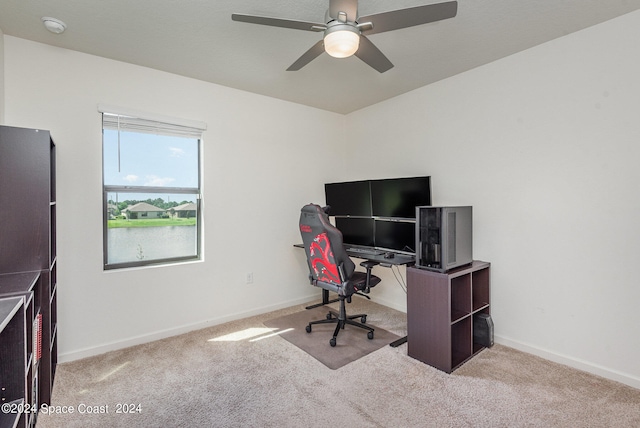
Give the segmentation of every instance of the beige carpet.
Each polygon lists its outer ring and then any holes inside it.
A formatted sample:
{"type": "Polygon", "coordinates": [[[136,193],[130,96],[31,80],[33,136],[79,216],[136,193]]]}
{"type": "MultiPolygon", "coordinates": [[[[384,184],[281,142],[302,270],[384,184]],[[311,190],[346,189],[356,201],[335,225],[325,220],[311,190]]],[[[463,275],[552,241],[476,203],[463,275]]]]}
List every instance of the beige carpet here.
{"type": "MultiPolygon", "coordinates": [[[[264,321],[305,310],[301,305],[98,356],[58,365],[53,393],[53,405],[74,407],[74,414],[39,415],[38,428],[95,427],[329,427],[572,427],[640,427],[640,390],[588,374],[499,345],[482,352],[449,375],[407,356],[407,344],[395,348],[385,346],[337,370],[330,369],[265,326],[264,321]],[[106,414],[78,413],[84,406],[95,406],[96,411],[108,407],[106,414]],[[118,404],[133,404],[131,414],[117,413],[118,404]]],[[[407,333],[404,314],[358,298],[350,306],[350,310],[369,314],[368,321],[401,336],[407,333]]]]}
{"type": "MultiPolygon", "coordinates": [[[[335,347],[330,346],[329,342],[337,325],[332,323],[312,325],[312,333],[307,333],[305,328],[310,321],[326,319],[327,308],[317,307],[305,311],[301,311],[279,317],[269,320],[264,323],[267,327],[275,328],[274,333],[278,333],[284,339],[306,352],[331,369],[337,369],[383,347],[400,338],[400,337],[368,322],[371,327],[375,328],[374,337],[370,341],[367,337],[367,331],[354,326],[348,325],[338,333],[335,347]]],[[[348,305],[347,314],[355,314],[360,312],[350,311],[352,305],[348,305]]]]}

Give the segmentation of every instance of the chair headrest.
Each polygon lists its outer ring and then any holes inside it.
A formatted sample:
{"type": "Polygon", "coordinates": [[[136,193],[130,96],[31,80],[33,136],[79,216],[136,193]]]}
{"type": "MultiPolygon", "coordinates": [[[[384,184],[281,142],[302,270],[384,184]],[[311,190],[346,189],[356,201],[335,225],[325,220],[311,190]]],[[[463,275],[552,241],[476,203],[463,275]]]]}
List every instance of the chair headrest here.
{"type": "Polygon", "coordinates": [[[329,215],[331,207],[328,205],[322,207],[316,204],[311,203],[306,205],[302,208],[303,213],[304,212],[312,213],[318,211],[319,211],[325,214],[325,215],[329,215]]]}
{"type": "Polygon", "coordinates": [[[300,210],[303,212],[309,213],[313,213],[320,209],[319,205],[318,205],[311,203],[306,205],[300,210]]]}

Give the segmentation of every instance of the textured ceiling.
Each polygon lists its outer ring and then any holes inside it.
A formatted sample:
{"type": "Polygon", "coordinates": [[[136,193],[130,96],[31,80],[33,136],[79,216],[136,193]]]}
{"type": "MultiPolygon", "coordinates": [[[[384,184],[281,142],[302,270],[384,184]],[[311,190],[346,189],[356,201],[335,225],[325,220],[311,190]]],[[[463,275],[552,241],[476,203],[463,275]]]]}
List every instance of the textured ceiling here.
{"type": "MultiPolygon", "coordinates": [[[[640,8],[640,0],[458,0],[458,15],[453,19],[369,36],[371,40],[396,66],[382,75],[355,57],[336,59],[323,54],[298,72],[285,71],[294,61],[323,36],[318,33],[256,25],[231,21],[232,12],[323,23],[329,0],[182,0],[0,0],[0,28],[4,34],[152,68],[339,113],[348,113],[537,45],[630,12],[640,8]],[[54,35],[45,29],[40,20],[45,16],[56,17],[69,26],[62,35],[54,35]]],[[[359,14],[366,15],[437,2],[431,0],[359,0],[359,14]]]]}

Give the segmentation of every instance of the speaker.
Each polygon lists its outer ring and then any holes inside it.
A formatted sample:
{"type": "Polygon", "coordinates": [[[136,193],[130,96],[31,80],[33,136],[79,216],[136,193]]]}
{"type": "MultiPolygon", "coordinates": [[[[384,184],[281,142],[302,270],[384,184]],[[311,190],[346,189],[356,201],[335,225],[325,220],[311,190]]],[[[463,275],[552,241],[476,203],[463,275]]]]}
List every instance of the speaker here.
{"type": "Polygon", "coordinates": [[[490,315],[485,313],[482,313],[474,315],[473,320],[473,336],[474,342],[481,345],[485,347],[489,347],[493,346],[494,342],[494,327],[493,322],[490,315]]]}

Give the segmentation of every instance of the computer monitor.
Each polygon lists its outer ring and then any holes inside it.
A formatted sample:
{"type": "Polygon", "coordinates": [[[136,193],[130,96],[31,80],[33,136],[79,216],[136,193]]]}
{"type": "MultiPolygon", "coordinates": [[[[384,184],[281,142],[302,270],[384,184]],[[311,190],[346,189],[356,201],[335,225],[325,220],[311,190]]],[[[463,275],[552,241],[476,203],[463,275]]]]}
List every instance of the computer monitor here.
{"type": "Polygon", "coordinates": [[[346,245],[354,245],[372,247],[374,246],[374,220],[370,218],[337,217],[335,217],[335,226],[343,233],[343,243],[346,245]]]}
{"type": "Polygon", "coordinates": [[[429,176],[419,177],[373,180],[371,182],[371,196],[372,214],[376,217],[415,219],[415,212],[416,206],[426,206],[431,205],[431,188],[429,176]]]}
{"type": "Polygon", "coordinates": [[[329,183],[325,184],[325,192],[326,204],[331,207],[328,215],[335,216],[355,216],[372,217],[370,189],[369,181],[353,181],[351,182],[329,183]]]}
{"type": "Polygon", "coordinates": [[[415,222],[411,221],[402,221],[375,219],[375,247],[381,249],[396,251],[412,254],[415,254],[415,222]]]}

